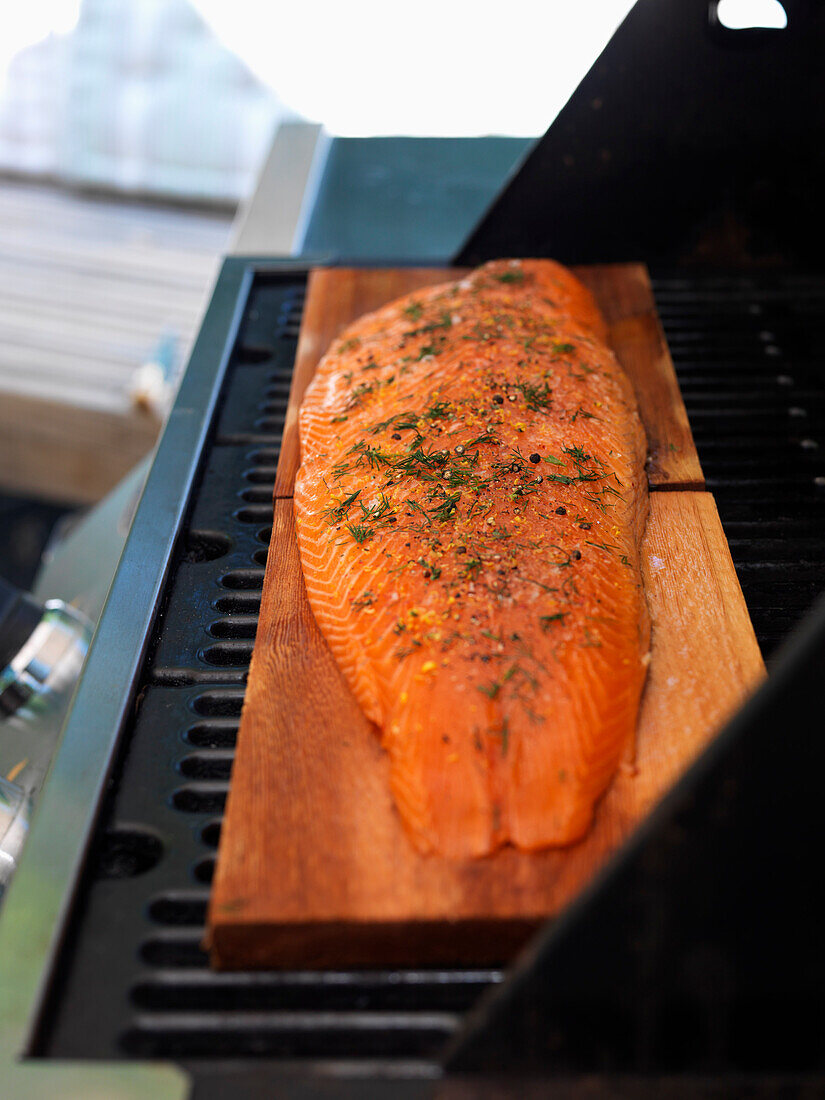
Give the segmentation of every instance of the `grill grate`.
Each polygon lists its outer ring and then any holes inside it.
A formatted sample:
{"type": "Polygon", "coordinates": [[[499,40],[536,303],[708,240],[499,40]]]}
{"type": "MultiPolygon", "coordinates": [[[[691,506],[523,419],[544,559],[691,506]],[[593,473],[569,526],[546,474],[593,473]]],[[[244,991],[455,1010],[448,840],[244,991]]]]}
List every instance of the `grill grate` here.
{"type": "Polygon", "coordinates": [[[662,275],[654,280],[654,292],[710,492],[714,494],[741,585],[761,647],[767,659],[821,591],[825,548],[825,386],[825,278],[796,276],[689,279],[682,275],[662,275]]]}
{"type": "MultiPolygon", "coordinates": [[[[63,978],[52,989],[39,1054],[63,1057],[239,1057],[406,1060],[433,1057],[484,988],[503,979],[500,968],[268,973],[211,973],[200,945],[257,617],[272,516],[272,492],[304,294],[301,277],[261,275],[253,285],[185,533],[173,569],[126,746],[64,957],[63,978]]],[[[663,274],[653,284],[710,489],[714,492],[761,645],[768,655],[816,595],[825,555],[825,470],[822,463],[823,407],[820,361],[825,348],[825,279],[693,280],[663,274]]]]}

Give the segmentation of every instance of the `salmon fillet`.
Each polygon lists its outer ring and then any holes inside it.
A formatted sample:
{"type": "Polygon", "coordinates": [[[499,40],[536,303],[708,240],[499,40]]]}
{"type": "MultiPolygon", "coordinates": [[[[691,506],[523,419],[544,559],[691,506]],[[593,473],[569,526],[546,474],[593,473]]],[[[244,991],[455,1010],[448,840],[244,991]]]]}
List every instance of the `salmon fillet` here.
{"type": "Polygon", "coordinates": [[[320,363],[300,409],[301,466],[297,474],[294,501],[299,550],[310,604],[322,632],[366,716],[378,727],[389,758],[392,793],[409,836],[419,850],[454,858],[484,856],[507,842],[526,850],[570,844],[587,832],[595,806],[623,758],[632,758],[638,708],[649,657],[649,622],[640,572],[639,549],[647,514],[646,444],[631,384],[606,344],[606,327],[591,295],[567,270],[549,260],[488,263],[460,281],[417,291],[355,322],[335,342],[320,363]]]}

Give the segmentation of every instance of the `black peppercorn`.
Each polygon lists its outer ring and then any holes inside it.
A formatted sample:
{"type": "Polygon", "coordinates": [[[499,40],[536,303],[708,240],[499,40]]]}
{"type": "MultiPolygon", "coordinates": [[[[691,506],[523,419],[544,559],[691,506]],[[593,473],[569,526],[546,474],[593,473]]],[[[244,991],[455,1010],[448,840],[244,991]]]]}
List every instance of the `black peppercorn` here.
{"type": "Polygon", "coordinates": [[[578,550],[574,550],[572,554],[572,557],[576,560],[580,560],[582,556],[581,552],[578,550]]]}
{"type": "Polygon", "coordinates": [[[566,515],[566,508],[563,506],[561,506],[556,509],[556,514],[562,516],[566,515]]]}
{"type": "Polygon", "coordinates": [[[537,453],[533,452],[529,457],[530,462],[534,464],[538,464],[541,460],[541,456],[537,453]]]}
{"type": "Polygon", "coordinates": [[[493,403],[500,405],[504,403],[504,398],[500,395],[497,394],[493,396],[493,403]]]}
{"type": "Polygon", "coordinates": [[[402,438],[401,437],[400,433],[393,433],[391,437],[394,440],[399,440],[402,438]]]}
{"type": "Polygon", "coordinates": [[[583,522],[579,525],[581,530],[590,530],[592,526],[592,524],[588,522],[583,522]]]}

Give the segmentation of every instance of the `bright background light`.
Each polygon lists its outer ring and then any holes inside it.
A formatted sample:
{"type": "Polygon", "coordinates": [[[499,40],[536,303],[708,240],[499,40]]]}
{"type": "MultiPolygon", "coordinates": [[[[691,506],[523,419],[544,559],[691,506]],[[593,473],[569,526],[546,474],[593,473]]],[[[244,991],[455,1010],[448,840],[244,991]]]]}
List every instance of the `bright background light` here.
{"type": "Polygon", "coordinates": [[[23,4],[0,0],[0,170],[41,176],[81,185],[180,197],[237,200],[248,194],[278,124],[295,116],[323,124],[330,134],[349,136],[409,135],[413,136],[540,135],[548,128],[633,5],[632,0],[377,0],[33,0],[23,4]]]}
{"type": "Polygon", "coordinates": [[[27,47],[41,41],[50,34],[67,34],[73,30],[78,20],[81,0],[32,0],[26,3],[17,3],[7,0],[0,11],[0,90],[5,80],[9,65],[14,56],[27,47]]]}
{"type": "Polygon", "coordinates": [[[719,0],[717,7],[717,18],[724,27],[735,30],[758,27],[777,29],[784,29],[787,25],[787,13],[779,0],[719,0]]]}
{"type": "Polygon", "coordinates": [[[391,134],[446,136],[490,134],[535,135],[544,132],[632,6],[632,0],[480,0],[416,0],[404,4],[386,0],[352,0],[346,3],[302,0],[264,4],[257,0],[192,0],[214,31],[287,105],[305,117],[323,123],[331,133],[352,136],[391,134]]]}

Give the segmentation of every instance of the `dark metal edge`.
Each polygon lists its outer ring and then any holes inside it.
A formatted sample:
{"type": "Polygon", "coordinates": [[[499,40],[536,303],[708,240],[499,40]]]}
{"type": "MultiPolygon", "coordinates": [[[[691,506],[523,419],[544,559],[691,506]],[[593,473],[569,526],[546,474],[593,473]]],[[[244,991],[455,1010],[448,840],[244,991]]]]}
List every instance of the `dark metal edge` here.
{"type": "Polygon", "coordinates": [[[104,1087],[110,1097],[183,1097],[188,1089],[184,1073],[171,1065],[72,1066],[45,1062],[18,1062],[19,1055],[30,1053],[42,1020],[49,988],[59,969],[59,956],[89,847],[162,594],[173,550],[188,503],[249,289],[256,273],[290,270],[298,265],[259,264],[240,257],[224,261],[178,394],[159,443],[92,645],[84,674],[78,686],[47,779],[21,865],[6,898],[0,922],[0,1059],[8,1100],[43,1095],[42,1089],[59,1080],[63,1097],[86,1096],[104,1087]]]}

